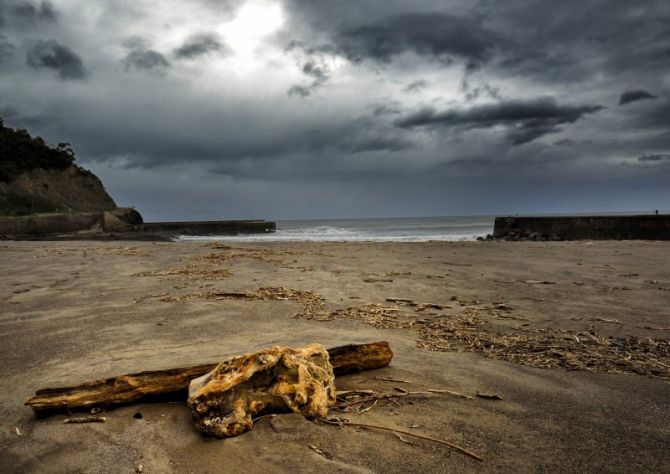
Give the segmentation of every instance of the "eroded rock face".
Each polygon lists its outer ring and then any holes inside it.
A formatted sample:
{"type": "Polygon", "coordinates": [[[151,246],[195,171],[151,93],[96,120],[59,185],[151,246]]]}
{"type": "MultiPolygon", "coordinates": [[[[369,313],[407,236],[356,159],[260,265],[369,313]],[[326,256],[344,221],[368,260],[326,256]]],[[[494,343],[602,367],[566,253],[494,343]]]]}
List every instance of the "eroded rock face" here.
{"type": "Polygon", "coordinates": [[[335,401],[334,375],[327,352],[321,344],[312,344],[302,348],[275,347],[233,358],[219,364],[213,371],[190,382],[188,404],[197,427],[206,434],[217,437],[233,437],[253,428],[253,418],[267,413],[291,411],[301,413],[308,418],[319,418],[327,416],[328,409],[335,401]]]}

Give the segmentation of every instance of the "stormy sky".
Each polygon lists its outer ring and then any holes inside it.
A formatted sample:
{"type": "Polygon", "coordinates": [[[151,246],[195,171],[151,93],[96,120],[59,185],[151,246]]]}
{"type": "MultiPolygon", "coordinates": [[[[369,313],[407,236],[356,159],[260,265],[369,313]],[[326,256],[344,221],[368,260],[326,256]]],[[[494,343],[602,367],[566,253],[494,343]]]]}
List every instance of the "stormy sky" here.
{"type": "Polygon", "coordinates": [[[8,125],[23,127],[52,143],[70,141],[81,164],[97,173],[119,205],[135,205],[148,220],[186,219],[364,217],[611,211],[670,209],[670,2],[666,0],[625,1],[621,0],[435,0],[409,1],[383,0],[132,0],[80,1],[0,0],[0,114],[8,125]]]}

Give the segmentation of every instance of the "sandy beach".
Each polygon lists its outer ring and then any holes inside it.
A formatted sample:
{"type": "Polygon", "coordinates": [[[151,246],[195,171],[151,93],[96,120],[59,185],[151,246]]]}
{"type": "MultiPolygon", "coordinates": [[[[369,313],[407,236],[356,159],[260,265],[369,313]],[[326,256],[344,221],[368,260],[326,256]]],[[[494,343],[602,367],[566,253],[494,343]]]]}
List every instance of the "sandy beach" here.
{"type": "Polygon", "coordinates": [[[0,242],[0,465],[5,473],[133,473],[140,466],[146,473],[292,472],[668,472],[670,437],[670,244],[660,242],[604,241],[584,242],[268,243],[0,242]],[[353,422],[376,424],[454,442],[485,458],[480,462],[439,444],[382,431],[317,424],[295,414],[260,420],[252,431],[230,440],[207,440],[193,427],[187,407],[180,404],[139,404],[108,411],[106,423],[66,425],[62,414],[39,420],[22,403],[39,388],[70,385],[119,374],[211,362],[273,345],[298,346],[313,342],[331,345],[387,340],[396,354],[389,368],[336,378],[337,390],[372,389],[384,392],[446,390],[469,397],[438,393],[407,397],[364,411],[338,414],[353,422]],[[245,298],[221,296],[225,292],[245,293],[245,298]],[[498,395],[502,399],[480,398],[477,394],[498,395]]]}

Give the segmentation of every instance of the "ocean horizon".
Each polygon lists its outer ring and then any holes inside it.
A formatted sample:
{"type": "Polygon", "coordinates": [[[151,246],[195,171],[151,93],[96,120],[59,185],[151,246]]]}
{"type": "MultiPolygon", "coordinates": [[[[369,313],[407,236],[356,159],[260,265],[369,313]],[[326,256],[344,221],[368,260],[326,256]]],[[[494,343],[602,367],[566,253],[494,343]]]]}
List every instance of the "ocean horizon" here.
{"type": "Polygon", "coordinates": [[[459,241],[475,240],[493,232],[494,216],[462,216],[454,217],[445,216],[441,217],[379,218],[333,219],[291,220],[277,221],[277,229],[275,233],[238,235],[179,236],[178,241],[228,241],[251,242],[290,241],[342,242],[361,241],[392,242],[459,241]]]}

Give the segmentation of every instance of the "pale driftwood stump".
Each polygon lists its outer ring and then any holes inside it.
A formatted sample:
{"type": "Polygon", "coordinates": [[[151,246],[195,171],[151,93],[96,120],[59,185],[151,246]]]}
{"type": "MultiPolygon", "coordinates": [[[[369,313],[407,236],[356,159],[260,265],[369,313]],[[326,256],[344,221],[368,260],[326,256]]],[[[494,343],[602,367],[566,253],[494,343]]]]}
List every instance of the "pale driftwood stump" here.
{"type": "Polygon", "coordinates": [[[220,363],[215,369],[190,383],[188,403],[196,426],[204,433],[216,437],[234,437],[253,428],[253,417],[268,413],[297,412],[310,419],[327,417],[329,407],[335,402],[334,376],[327,351],[321,344],[312,344],[302,348],[275,347],[233,358],[220,363]]]}

